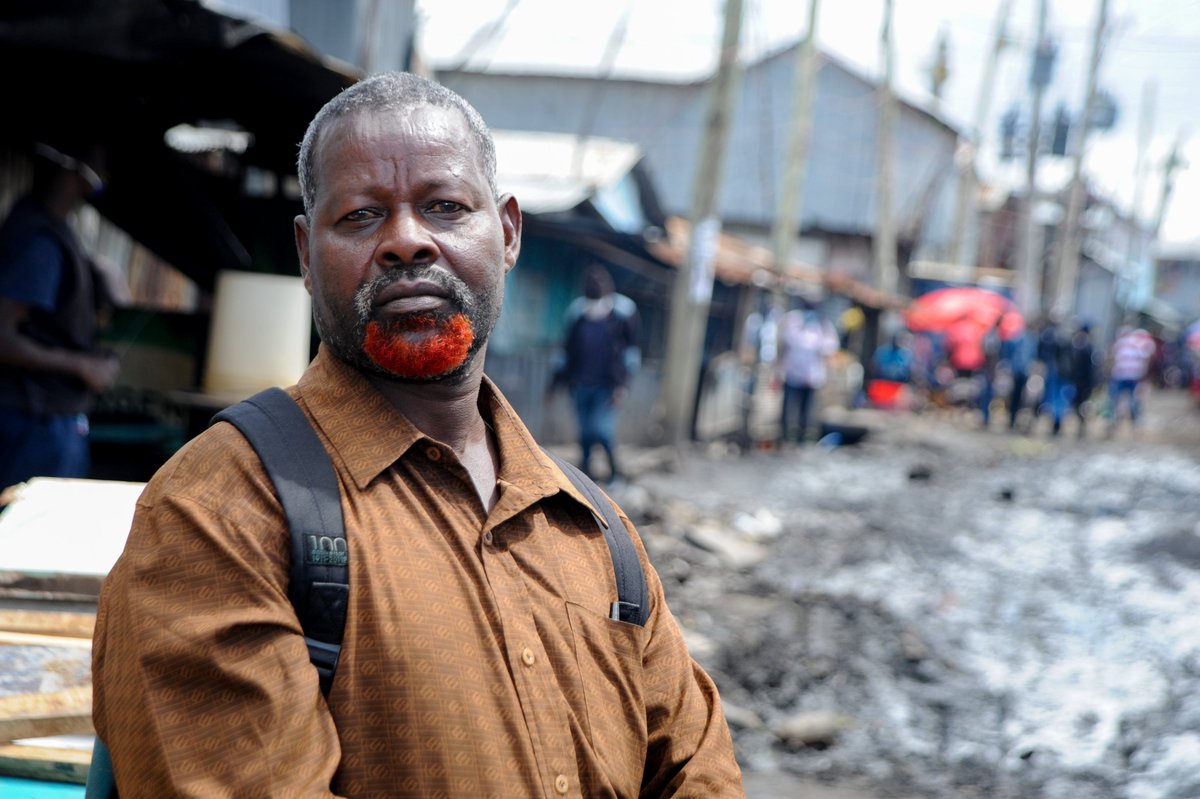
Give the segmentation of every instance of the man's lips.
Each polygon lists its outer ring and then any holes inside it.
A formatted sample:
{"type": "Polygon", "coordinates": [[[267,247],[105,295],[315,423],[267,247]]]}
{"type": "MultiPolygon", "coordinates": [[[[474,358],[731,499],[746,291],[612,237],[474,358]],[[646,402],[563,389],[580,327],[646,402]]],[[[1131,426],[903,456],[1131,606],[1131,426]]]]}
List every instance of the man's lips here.
{"type": "Polygon", "coordinates": [[[378,310],[394,313],[403,313],[426,312],[444,308],[450,298],[449,292],[443,287],[434,282],[425,280],[399,280],[387,286],[375,298],[374,307],[378,310]]]}

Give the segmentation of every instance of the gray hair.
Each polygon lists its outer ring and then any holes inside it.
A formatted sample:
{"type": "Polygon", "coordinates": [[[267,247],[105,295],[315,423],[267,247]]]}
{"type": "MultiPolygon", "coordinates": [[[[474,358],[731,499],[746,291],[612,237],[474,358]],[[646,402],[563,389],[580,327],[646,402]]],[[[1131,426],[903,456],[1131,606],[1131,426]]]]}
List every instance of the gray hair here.
{"type": "Polygon", "coordinates": [[[322,107],[308,126],[300,147],[298,159],[298,174],[305,215],[311,217],[317,191],[316,151],[322,131],[334,121],[357,111],[388,112],[402,113],[424,105],[458,110],[464,116],[476,145],[492,197],[497,197],[495,145],[489,129],[475,108],[458,94],[438,83],[411,73],[401,72],[386,72],[371,76],[342,91],[322,107]]]}

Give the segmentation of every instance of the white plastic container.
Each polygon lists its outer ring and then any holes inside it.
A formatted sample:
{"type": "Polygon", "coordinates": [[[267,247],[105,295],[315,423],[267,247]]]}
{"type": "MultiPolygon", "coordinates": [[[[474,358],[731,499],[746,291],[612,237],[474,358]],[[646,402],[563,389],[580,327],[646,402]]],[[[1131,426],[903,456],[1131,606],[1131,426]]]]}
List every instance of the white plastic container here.
{"type": "Polygon", "coordinates": [[[205,393],[216,395],[249,395],[267,387],[291,385],[297,381],[309,362],[311,333],[311,301],[301,277],[226,270],[217,275],[203,386],[205,393]]]}

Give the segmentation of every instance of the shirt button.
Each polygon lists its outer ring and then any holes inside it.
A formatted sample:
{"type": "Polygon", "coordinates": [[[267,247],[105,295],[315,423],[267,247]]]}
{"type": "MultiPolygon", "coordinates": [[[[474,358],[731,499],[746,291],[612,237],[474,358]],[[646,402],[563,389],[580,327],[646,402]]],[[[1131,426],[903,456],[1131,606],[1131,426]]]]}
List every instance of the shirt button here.
{"type": "Polygon", "coordinates": [[[533,666],[535,662],[535,656],[532,650],[527,647],[522,651],[522,659],[526,666],[533,666]]]}
{"type": "Polygon", "coordinates": [[[442,457],[442,453],[437,447],[431,447],[426,450],[427,457],[432,461],[440,461],[442,457]]]}
{"type": "Polygon", "coordinates": [[[492,531],[488,531],[483,534],[483,540],[486,544],[491,545],[494,539],[492,531]]]}
{"type": "Polygon", "coordinates": [[[562,774],[558,774],[555,779],[555,790],[560,794],[564,795],[568,792],[569,784],[567,777],[562,774]]]}

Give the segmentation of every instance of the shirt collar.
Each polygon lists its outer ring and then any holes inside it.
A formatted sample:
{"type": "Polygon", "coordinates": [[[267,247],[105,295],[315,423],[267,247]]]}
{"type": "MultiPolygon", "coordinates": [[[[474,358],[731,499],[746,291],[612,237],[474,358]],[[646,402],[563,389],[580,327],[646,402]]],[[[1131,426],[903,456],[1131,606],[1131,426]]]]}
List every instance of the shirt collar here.
{"type": "MultiPolygon", "coordinates": [[[[298,383],[299,397],[358,487],[363,489],[425,436],[356,369],[335,356],[322,344],[317,355],[298,383]]],[[[480,405],[489,411],[500,459],[498,478],[503,492],[522,495],[526,502],[564,492],[596,513],[596,510],[540,448],[520,418],[496,385],[485,375],[481,387],[480,405]]]]}
{"type": "Polygon", "coordinates": [[[583,505],[600,518],[604,518],[592,504],[538,445],[523,422],[495,384],[485,376],[481,388],[481,405],[490,409],[493,430],[499,450],[500,467],[498,479],[502,489],[502,503],[506,493],[511,492],[529,501],[563,492],[583,505]]]}
{"type": "Polygon", "coordinates": [[[333,354],[322,344],[317,355],[298,383],[299,395],[315,422],[347,469],[359,488],[363,488],[407,451],[422,435],[359,371],[333,354]]]}

